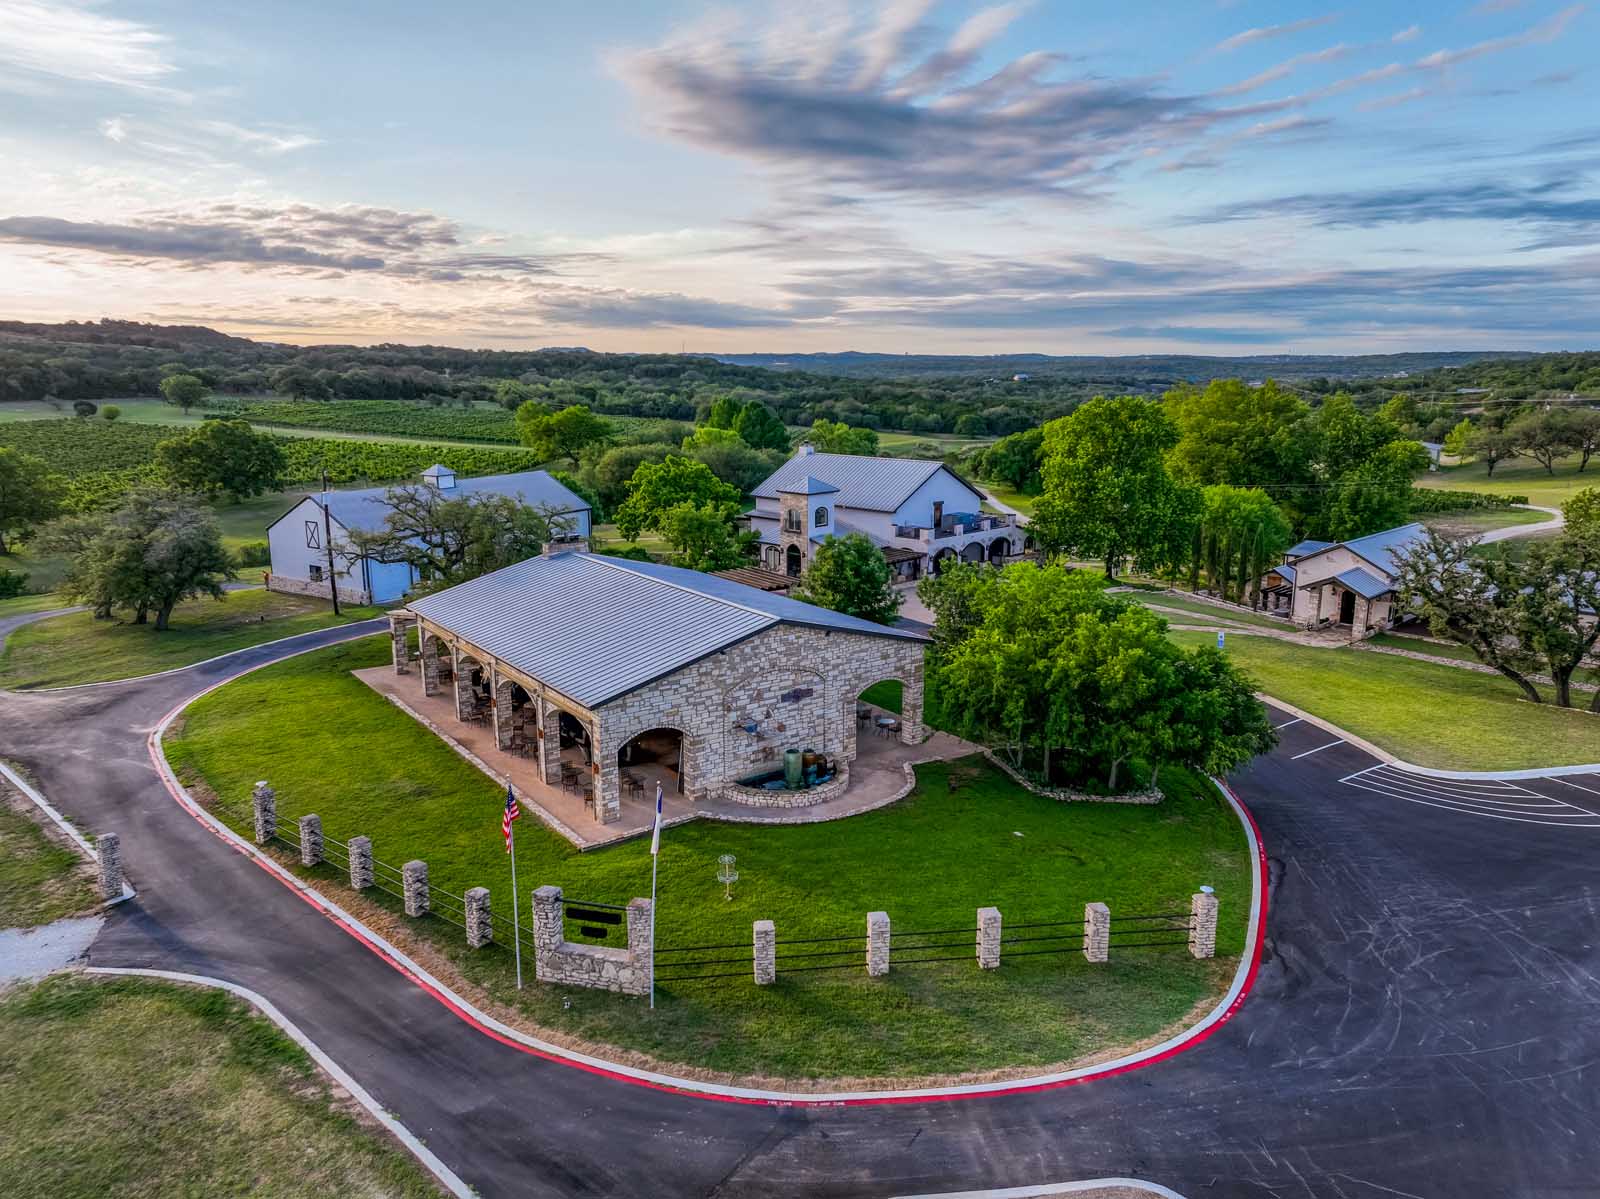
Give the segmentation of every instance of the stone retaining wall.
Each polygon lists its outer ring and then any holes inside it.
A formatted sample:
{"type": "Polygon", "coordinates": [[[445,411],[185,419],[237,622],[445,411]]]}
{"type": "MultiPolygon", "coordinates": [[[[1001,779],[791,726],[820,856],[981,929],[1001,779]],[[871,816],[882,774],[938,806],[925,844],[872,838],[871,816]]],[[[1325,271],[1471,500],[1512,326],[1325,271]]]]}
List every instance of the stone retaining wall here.
{"type": "Polygon", "coordinates": [[[1062,802],[1083,802],[1150,805],[1160,803],[1164,797],[1159,790],[1150,790],[1131,792],[1118,795],[1100,795],[1063,788],[1048,787],[1028,778],[986,747],[982,751],[984,756],[1021,786],[1035,794],[1062,802]]]}
{"type": "Polygon", "coordinates": [[[564,900],[562,888],[547,885],[536,889],[533,899],[535,974],[538,981],[608,990],[633,995],[649,994],[652,939],[650,900],[634,898],[626,908],[627,949],[571,943],[564,938],[564,900]]]}
{"type": "MultiPolygon", "coordinates": [[[[720,798],[754,807],[777,808],[802,808],[824,803],[842,796],[849,786],[849,769],[842,766],[834,777],[819,785],[798,791],[780,790],[771,791],[747,786],[739,783],[728,783],[721,789],[720,798]]],[[[773,768],[782,769],[781,761],[773,768]]]]}

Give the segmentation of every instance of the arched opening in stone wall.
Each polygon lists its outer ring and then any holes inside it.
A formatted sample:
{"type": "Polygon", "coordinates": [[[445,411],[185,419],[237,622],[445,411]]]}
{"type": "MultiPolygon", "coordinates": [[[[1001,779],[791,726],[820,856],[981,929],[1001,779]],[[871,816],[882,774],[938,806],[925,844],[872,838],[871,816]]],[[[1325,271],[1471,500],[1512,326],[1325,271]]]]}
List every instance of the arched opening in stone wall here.
{"type": "Polygon", "coordinates": [[[968,563],[982,563],[985,559],[985,548],[981,542],[973,541],[964,546],[961,552],[961,558],[968,563]]]}
{"type": "Polygon", "coordinates": [[[856,760],[869,760],[886,748],[892,747],[898,742],[901,726],[900,721],[904,697],[904,682],[897,677],[886,677],[860,689],[855,696],[852,715],[855,726],[856,760]]]}
{"type": "Polygon", "coordinates": [[[659,782],[665,794],[682,793],[685,789],[685,741],[683,731],[670,727],[657,727],[639,733],[621,745],[617,756],[623,801],[642,800],[653,803],[655,787],[659,782]]]}
{"type": "Polygon", "coordinates": [[[1010,551],[1009,539],[1001,536],[991,543],[988,550],[988,558],[990,563],[997,566],[1003,565],[1010,551]]]}
{"type": "Polygon", "coordinates": [[[582,720],[563,710],[557,709],[557,725],[560,748],[563,760],[570,761],[580,760],[586,765],[592,764],[593,756],[591,735],[587,726],[582,720]]]}
{"type": "Polygon", "coordinates": [[[787,547],[785,560],[787,574],[792,577],[798,577],[802,570],[802,553],[797,545],[792,544],[787,547]]]}
{"type": "Polygon", "coordinates": [[[458,654],[455,662],[456,678],[455,683],[458,699],[458,718],[475,724],[486,722],[489,718],[492,686],[489,669],[469,654],[458,654]]]}
{"type": "Polygon", "coordinates": [[[957,558],[956,551],[952,548],[946,547],[937,551],[932,559],[932,567],[935,574],[942,574],[944,570],[956,562],[957,558]]]}

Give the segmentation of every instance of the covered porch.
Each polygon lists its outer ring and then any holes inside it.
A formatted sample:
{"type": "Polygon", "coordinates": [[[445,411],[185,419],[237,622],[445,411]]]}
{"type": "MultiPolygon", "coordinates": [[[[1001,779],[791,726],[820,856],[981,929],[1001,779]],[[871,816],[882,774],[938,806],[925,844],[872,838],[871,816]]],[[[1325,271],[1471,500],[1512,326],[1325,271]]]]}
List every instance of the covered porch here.
{"type": "Polygon", "coordinates": [[[1366,637],[1391,625],[1396,593],[1387,581],[1367,570],[1355,568],[1334,576],[1299,584],[1298,592],[1305,593],[1295,608],[1306,612],[1306,618],[1300,622],[1311,628],[1333,626],[1349,629],[1352,642],[1366,637]]]}

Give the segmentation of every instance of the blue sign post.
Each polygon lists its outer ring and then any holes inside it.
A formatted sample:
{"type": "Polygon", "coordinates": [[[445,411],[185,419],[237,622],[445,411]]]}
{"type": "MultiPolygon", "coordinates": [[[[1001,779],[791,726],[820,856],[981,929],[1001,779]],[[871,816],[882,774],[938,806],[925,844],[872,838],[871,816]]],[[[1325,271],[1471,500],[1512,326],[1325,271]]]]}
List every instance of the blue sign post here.
{"type": "Polygon", "coordinates": [[[1219,651],[1225,649],[1225,633],[1222,629],[1217,632],[1217,647],[1219,651]]]}

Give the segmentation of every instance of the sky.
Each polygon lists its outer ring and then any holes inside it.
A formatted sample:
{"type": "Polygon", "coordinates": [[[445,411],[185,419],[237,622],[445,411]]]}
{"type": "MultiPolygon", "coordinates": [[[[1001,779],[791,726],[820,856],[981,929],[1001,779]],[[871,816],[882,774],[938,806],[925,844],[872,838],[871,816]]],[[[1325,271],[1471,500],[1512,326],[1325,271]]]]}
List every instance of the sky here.
{"type": "Polygon", "coordinates": [[[1002,4],[896,0],[708,5],[691,0],[534,0],[441,4],[417,0],[5,0],[0,5],[0,319],[193,322],[254,338],[301,343],[425,342],[501,349],[557,345],[633,351],[1143,354],[1358,353],[1461,349],[1585,349],[1600,345],[1600,10],[1560,0],[1472,0],[1298,4],[1265,0],[1042,0],[1002,4]]]}

